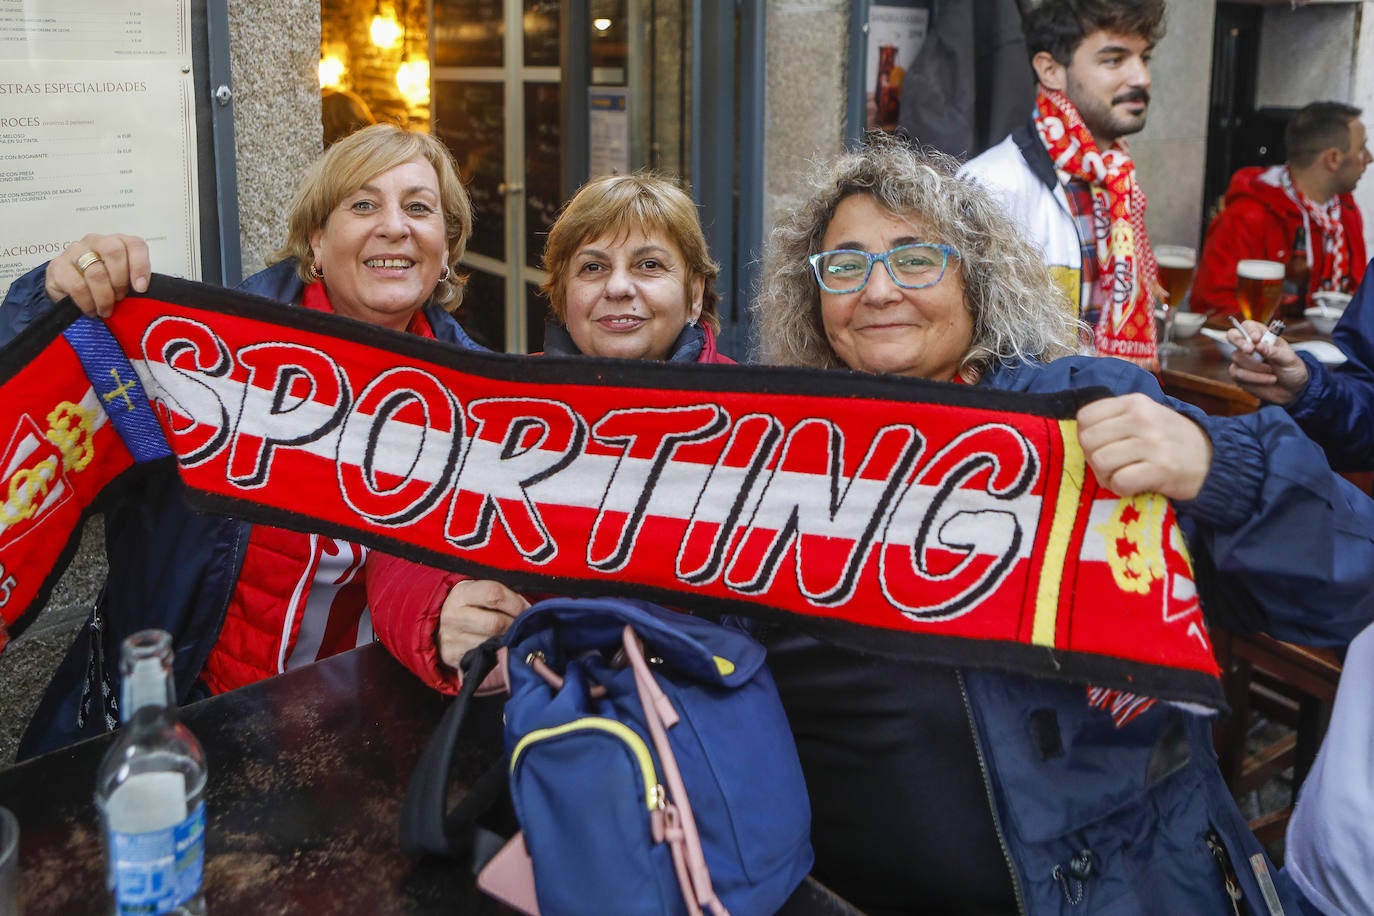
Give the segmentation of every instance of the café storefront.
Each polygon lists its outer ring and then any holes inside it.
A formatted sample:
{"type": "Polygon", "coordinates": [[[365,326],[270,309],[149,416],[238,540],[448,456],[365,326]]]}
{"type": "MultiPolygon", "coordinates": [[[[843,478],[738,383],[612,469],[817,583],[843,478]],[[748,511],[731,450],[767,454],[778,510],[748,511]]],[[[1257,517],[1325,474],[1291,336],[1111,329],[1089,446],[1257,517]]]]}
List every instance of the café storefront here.
{"type": "Polygon", "coordinates": [[[736,60],[736,47],[762,48],[761,4],[604,0],[565,4],[554,0],[325,0],[321,6],[321,89],[327,96],[344,90],[364,100],[375,118],[433,131],[454,152],[474,202],[477,226],[463,265],[471,277],[462,319],[474,336],[495,349],[521,353],[541,350],[546,302],[538,293],[543,239],[561,204],[587,177],[649,168],[685,178],[698,200],[713,252],[722,261],[726,335],[743,348],[743,313],[729,304],[745,302],[752,267],[730,256],[735,250],[758,250],[762,83],[736,60]]]}

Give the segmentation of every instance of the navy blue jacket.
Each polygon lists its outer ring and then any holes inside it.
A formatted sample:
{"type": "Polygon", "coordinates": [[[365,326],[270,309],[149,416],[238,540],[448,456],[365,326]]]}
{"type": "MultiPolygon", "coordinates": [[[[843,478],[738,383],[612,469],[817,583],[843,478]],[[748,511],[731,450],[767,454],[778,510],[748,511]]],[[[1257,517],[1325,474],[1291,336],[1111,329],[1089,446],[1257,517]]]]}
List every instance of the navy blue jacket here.
{"type": "MultiPolygon", "coordinates": [[[[1212,743],[1210,719],[1162,703],[1119,730],[1102,711],[1087,707],[1080,687],[980,671],[964,672],[977,741],[986,760],[999,824],[1012,855],[1028,913],[1231,913],[1207,837],[1214,831],[1226,849],[1250,913],[1269,913],[1254,863],[1268,863],[1220,775],[1212,743]],[[1079,907],[1072,906],[1053,870],[1084,848],[1092,851],[1094,866],[1079,907]],[[1046,756],[1027,728],[1035,710],[1053,709],[1062,753],[1046,756]]],[[[1374,503],[1328,468],[1321,452],[1282,411],[1271,407],[1239,418],[1212,417],[1163,395],[1154,377],[1117,360],[1068,358],[1047,365],[996,369],[986,384],[1011,390],[1050,391],[1101,384],[1119,395],[1139,390],[1184,412],[1205,427],[1214,448],[1211,470],[1196,500],[1173,503],[1187,535],[1208,620],[1235,630],[1262,630],[1279,638],[1312,644],[1345,645],[1374,615],[1374,594],[1368,586],[1374,555],[1374,503]]],[[[1276,889],[1288,914],[1310,912],[1285,876],[1277,875],[1276,889]]]]}
{"type": "MultiPolygon", "coordinates": [[[[1266,891],[1290,914],[1310,912],[1286,876],[1274,872],[1223,781],[1212,744],[1210,716],[1162,702],[1118,728],[1106,711],[1089,706],[1083,686],[968,667],[957,672],[961,714],[969,723],[996,834],[1021,914],[1046,914],[1232,914],[1215,848],[1224,851],[1245,898],[1240,912],[1269,915],[1266,891]]],[[[1237,630],[1261,629],[1278,637],[1307,643],[1344,644],[1373,617],[1374,503],[1328,469],[1322,453],[1283,411],[1271,407],[1241,418],[1215,418],[1164,396],[1154,376],[1117,359],[1070,357],[1050,363],[993,368],[982,381],[987,387],[1037,393],[1101,385],[1116,394],[1141,392],[1182,412],[1204,426],[1214,446],[1212,468],[1196,500],[1173,502],[1186,534],[1208,620],[1237,630]]],[[[923,700],[884,688],[895,679],[883,665],[817,652],[801,657],[818,661],[778,680],[799,743],[815,810],[842,835],[836,856],[856,863],[902,862],[881,850],[854,850],[873,834],[845,808],[900,805],[901,792],[863,789],[864,769],[847,772],[831,763],[823,742],[841,740],[853,724],[826,718],[837,714],[831,695],[879,698],[855,713],[875,739],[865,767],[872,772],[894,771],[872,753],[905,753],[900,737],[923,700]],[[811,783],[813,772],[843,784],[811,783]]],[[[883,819],[943,836],[956,827],[931,822],[929,811],[885,811],[883,819]]],[[[946,758],[933,750],[908,756],[903,766],[946,758]]],[[[773,660],[776,668],[799,643],[794,637],[773,660]]],[[[820,870],[826,838],[813,833],[820,870]]],[[[910,772],[910,780],[942,778],[928,773],[910,772]]],[[[945,816],[975,818],[980,812],[945,812],[945,816]]]]}
{"type": "MultiPolygon", "coordinates": [[[[109,575],[91,616],[57,669],[20,743],[19,757],[23,759],[111,729],[117,724],[113,704],[119,697],[118,653],[122,639],[141,628],[158,627],[173,634],[175,687],[179,704],[195,700],[197,678],[219,634],[242,564],[251,525],[236,519],[192,511],[185,503],[178,475],[160,467],[133,470],[102,496],[109,575]]],[[[44,289],[45,264],[15,281],[0,308],[0,345],[7,342],[52,305],[44,289]]],[[[238,289],[288,304],[298,304],[303,288],[294,259],[278,263],[244,280],[238,289]]],[[[481,349],[449,313],[429,304],[423,310],[438,340],[466,349],[481,349]]]]}
{"type": "Polygon", "coordinates": [[[1371,261],[1360,284],[1332,334],[1333,340],[1348,358],[1346,363],[1330,369],[1310,354],[1300,353],[1309,370],[1309,383],[1299,397],[1285,407],[1306,433],[1323,446],[1333,467],[1339,470],[1365,470],[1374,468],[1374,280],[1374,261],[1371,261]]]}

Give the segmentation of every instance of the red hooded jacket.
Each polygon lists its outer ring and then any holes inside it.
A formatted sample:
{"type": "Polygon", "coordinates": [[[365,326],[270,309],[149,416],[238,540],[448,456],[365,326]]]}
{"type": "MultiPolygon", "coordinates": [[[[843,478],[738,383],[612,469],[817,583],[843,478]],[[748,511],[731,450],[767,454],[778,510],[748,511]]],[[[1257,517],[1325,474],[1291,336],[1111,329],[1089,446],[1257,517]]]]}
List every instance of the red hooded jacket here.
{"type": "MultiPolygon", "coordinates": [[[[1234,174],[1226,195],[1224,207],[1209,227],[1192,287],[1191,307],[1194,312],[1215,309],[1223,313],[1237,313],[1236,290],[1237,263],[1245,258],[1287,262],[1298,226],[1306,226],[1312,278],[1321,277],[1325,270],[1324,238],[1296,202],[1287,196],[1280,182],[1281,166],[1242,168],[1234,174]]],[[[1342,219],[1348,251],[1345,273],[1352,289],[1363,274],[1367,259],[1362,216],[1351,195],[1340,195],[1342,219]]]]}

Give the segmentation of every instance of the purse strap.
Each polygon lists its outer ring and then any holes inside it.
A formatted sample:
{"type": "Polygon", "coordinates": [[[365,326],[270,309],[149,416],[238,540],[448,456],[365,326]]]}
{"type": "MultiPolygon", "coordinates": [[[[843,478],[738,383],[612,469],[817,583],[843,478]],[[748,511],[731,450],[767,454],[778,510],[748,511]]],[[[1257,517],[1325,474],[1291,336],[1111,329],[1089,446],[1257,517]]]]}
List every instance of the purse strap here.
{"type": "Polygon", "coordinates": [[[451,813],[447,811],[448,784],[461,730],[479,686],[495,665],[497,650],[503,641],[496,636],[466,653],[461,661],[462,681],[459,693],[445,712],[418,759],[410,777],[400,815],[400,848],[408,856],[434,855],[455,858],[467,856],[473,849],[477,819],[491,808],[507,789],[507,765],[505,754],[478,777],[451,813]]]}

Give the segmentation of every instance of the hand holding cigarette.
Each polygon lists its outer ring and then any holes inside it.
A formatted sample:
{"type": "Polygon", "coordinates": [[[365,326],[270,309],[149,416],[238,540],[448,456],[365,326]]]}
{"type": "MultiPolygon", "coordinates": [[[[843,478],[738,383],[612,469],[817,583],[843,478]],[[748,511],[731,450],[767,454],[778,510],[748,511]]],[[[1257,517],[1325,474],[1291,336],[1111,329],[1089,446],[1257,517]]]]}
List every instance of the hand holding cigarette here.
{"type": "Polygon", "coordinates": [[[1232,324],[1241,334],[1245,342],[1251,345],[1245,352],[1251,353],[1258,349],[1262,351],[1273,345],[1276,340],[1280,337],[1285,329],[1285,324],[1280,320],[1271,321],[1257,341],[1252,338],[1246,327],[1232,314],[1229,319],[1232,324]]]}
{"type": "Polygon", "coordinates": [[[1229,319],[1239,333],[1238,337],[1228,332],[1227,339],[1236,347],[1229,369],[1230,376],[1240,387],[1261,400],[1281,405],[1285,405],[1293,401],[1307,385],[1309,376],[1306,365],[1281,335],[1285,328],[1281,320],[1272,322],[1257,339],[1252,336],[1257,322],[1242,323],[1233,316],[1229,319]]]}

